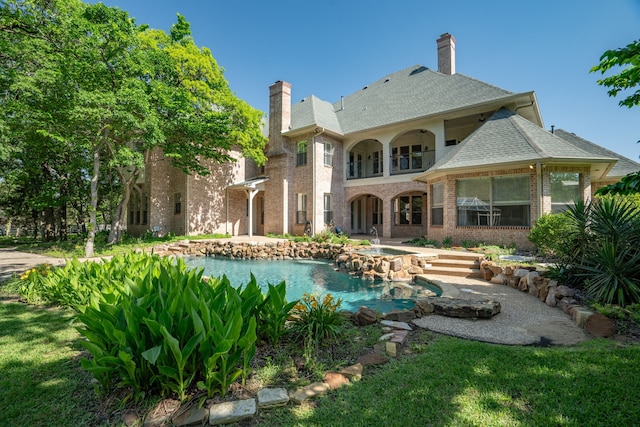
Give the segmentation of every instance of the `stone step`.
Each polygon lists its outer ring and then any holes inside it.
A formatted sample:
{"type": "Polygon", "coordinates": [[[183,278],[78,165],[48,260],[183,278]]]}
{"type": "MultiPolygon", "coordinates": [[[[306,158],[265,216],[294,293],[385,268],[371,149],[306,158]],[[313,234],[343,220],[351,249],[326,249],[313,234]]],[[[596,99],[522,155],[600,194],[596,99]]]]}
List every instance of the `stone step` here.
{"type": "Polygon", "coordinates": [[[469,268],[447,267],[432,266],[432,268],[424,268],[423,270],[424,274],[429,275],[438,275],[453,276],[469,278],[481,278],[483,277],[480,269],[476,268],[469,268]]]}
{"type": "Polygon", "coordinates": [[[441,267],[469,268],[478,268],[479,266],[476,260],[447,259],[438,258],[429,262],[433,266],[438,268],[441,267]]]}
{"type": "Polygon", "coordinates": [[[475,261],[482,257],[482,256],[476,253],[465,252],[461,252],[459,253],[442,253],[438,254],[438,259],[442,260],[443,259],[467,260],[470,260],[475,261]]]}

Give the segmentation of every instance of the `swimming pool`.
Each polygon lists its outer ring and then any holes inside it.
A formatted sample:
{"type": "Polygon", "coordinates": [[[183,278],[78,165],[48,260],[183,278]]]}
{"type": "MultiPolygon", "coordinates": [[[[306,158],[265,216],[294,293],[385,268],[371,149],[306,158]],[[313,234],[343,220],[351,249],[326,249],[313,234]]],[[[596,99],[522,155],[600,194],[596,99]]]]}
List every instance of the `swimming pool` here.
{"type": "Polygon", "coordinates": [[[371,247],[364,249],[359,249],[354,252],[362,254],[369,255],[389,255],[391,256],[396,255],[408,255],[416,253],[400,249],[397,249],[389,247],[384,247],[374,246],[376,247],[371,247]]]}
{"type": "Polygon", "coordinates": [[[304,293],[313,293],[323,296],[330,292],[336,299],[343,299],[341,309],[355,311],[362,305],[381,312],[388,312],[392,310],[409,309],[413,307],[412,298],[442,293],[438,287],[426,285],[363,280],[335,270],[327,260],[243,260],[218,257],[184,257],[187,265],[204,269],[204,275],[215,277],[226,275],[234,287],[243,286],[250,280],[250,274],[253,273],[259,285],[265,294],[268,288],[268,283],[277,284],[284,280],[287,288],[287,300],[301,299],[304,293]]]}

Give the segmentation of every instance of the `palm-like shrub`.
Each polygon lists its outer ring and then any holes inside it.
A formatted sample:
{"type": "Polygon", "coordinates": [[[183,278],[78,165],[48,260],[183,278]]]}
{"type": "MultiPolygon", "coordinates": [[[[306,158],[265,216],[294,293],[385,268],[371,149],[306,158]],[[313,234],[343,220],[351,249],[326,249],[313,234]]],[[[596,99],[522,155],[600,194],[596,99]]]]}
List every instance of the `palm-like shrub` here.
{"type": "Polygon", "coordinates": [[[568,210],[572,229],[568,236],[570,244],[570,250],[565,261],[571,266],[576,276],[584,280],[584,290],[589,297],[601,303],[626,305],[640,302],[640,208],[633,201],[620,197],[601,197],[590,203],[578,203],[568,210]]]}

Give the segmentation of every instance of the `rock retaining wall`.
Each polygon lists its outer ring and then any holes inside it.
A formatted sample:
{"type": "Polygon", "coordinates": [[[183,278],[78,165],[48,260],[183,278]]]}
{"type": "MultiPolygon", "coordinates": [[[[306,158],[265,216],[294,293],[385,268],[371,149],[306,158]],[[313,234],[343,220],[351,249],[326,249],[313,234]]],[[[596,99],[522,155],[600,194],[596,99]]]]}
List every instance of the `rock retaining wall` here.
{"type": "Polygon", "coordinates": [[[400,281],[411,282],[416,275],[425,273],[425,268],[431,267],[429,261],[437,259],[437,255],[406,254],[408,255],[377,255],[363,254],[356,251],[350,251],[336,257],[335,264],[339,270],[367,280],[400,281]]]}
{"type": "Polygon", "coordinates": [[[559,285],[557,281],[540,275],[534,266],[508,266],[504,267],[498,266],[493,262],[485,260],[480,265],[485,280],[498,284],[508,286],[533,295],[549,306],[558,308],[570,316],[575,323],[584,328],[593,335],[599,337],[609,337],[615,333],[615,327],[612,321],[606,317],[595,313],[583,306],[576,298],[576,290],[564,285],[559,285]]]}
{"type": "Polygon", "coordinates": [[[164,255],[222,256],[228,258],[282,260],[287,259],[334,259],[340,255],[352,250],[352,246],[345,244],[339,244],[283,241],[279,242],[235,242],[216,240],[186,240],[176,243],[155,246],[153,252],[164,255]]]}

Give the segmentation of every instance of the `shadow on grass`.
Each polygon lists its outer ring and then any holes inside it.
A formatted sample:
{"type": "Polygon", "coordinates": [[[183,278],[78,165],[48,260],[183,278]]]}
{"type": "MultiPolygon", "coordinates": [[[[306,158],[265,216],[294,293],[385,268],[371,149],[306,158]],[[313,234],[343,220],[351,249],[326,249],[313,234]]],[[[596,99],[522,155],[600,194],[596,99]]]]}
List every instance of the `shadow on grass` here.
{"type": "Polygon", "coordinates": [[[637,380],[640,369],[640,346],[618,347],[612,342],[592,341],[575,348],[552,348],[512,347],[473,342],[444,337],[430,343],[425,352],[414,358],[392,363],[372,374],[366,371],[363,380],[301,407],[287,407],[259,417],[258,425],[341,426],[399,426],[418,425],[422,426],[587,425],[593,426],[632,425],[640,418],[640,384],[637,380]]]}
{"type": "Polygon", "coordinates": [[[17,425],[82,426],[99,424],[92,410],[100,405],[91,382],[92,376],[81,369],[78,361],[79,349],[74,345],[79,336],[70,323],[72,315],[66,311],[30,306],[20,303],[0,303],[0,408],[2,408],[2,425],[17,425]]]}

